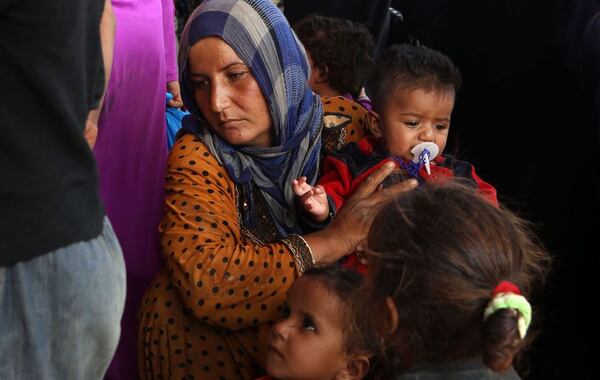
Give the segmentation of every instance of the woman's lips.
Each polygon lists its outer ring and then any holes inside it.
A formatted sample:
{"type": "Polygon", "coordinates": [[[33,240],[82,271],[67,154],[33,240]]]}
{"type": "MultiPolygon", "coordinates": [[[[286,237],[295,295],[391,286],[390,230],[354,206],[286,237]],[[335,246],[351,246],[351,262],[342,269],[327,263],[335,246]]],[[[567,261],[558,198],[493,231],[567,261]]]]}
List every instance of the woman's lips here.
{"type": "Polygon", "coordinates": [[[220,123],[220,127],[225,129],[236,128],[239,124],[242,121],[239,119],[231,119],[220,123]]]}

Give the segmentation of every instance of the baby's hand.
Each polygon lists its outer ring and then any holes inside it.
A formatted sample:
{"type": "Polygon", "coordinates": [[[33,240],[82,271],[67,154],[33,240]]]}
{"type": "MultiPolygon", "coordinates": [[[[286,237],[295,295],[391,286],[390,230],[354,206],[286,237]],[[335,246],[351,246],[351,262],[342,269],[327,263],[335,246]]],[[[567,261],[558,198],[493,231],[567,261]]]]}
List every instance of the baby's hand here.
{"type": "Polygon", "coordinates": [[[299,177],[298,179],[294,180],[292,184],[294,193],[297,196],[305,211],[312,216],[313,220],[318,222],[322,222],[326,220],[329,214],[329,206],[326,193],[323,187],[320,184],[314,187],[306,182],[306,177],[299,177]]]}

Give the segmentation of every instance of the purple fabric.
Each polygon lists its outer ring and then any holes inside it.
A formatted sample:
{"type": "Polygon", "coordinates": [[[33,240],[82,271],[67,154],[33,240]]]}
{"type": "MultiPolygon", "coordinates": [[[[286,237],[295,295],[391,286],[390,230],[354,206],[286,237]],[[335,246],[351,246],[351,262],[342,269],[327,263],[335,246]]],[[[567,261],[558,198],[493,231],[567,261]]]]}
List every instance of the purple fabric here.
{"type": "Polygon", "coordinates": [[[367,96],[360,96],[356,98],[354,98],[351,94],[347,93],[348,94],[343,94],[343,97],[354,101],[361,105],[370,112],[372,109],[372,103],[369,97],[367,96]]]}
{"type": "Polygon", "coordinates": [[[165,114],[166,81],[177,80],[176,49],[174,29],[174,10],[172,0],[112,0],[117,25],[112,72],[99,124],[99,131],[95,149],[100,181],[100,192],[108,215],[122,247],[127,271],[127,296],[120,342],[106,377],[110,379],[137,379],[137,333],[136,314],[144,292],[152,278],[162,265],[159,242],[158,225],[162,216],[165,166],[167,157],[165,114]]]}

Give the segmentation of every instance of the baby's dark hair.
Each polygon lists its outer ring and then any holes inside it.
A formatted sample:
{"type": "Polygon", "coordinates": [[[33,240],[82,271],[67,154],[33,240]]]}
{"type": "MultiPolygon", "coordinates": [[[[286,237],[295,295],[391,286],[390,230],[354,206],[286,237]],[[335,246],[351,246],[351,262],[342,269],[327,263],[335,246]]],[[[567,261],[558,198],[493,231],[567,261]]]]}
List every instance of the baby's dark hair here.
{"type": "Polygon", "coordinates": [[[422,362],[440,362],[480,357],[488,368],[500,372],[510,368],[516,355],[531,339],[531,333],[522,340],[518,330],[518,313],[511,309],[499,309],[484,321],[484,310],[489,302],[493,289],[503,281],[509,281],[517,285],[525,298],[530,296],[532,288],[543,283],[551,260],[526,222],[508,210],[496,207],[470,187],[450,181],[445,183],[429,183],[421,189],[401,194],[381,209],[372,224],[367,241],[370,275],[363,291],[367,293],[359,298],[369,302],[359,307],[359,319],[365,323],[366,329],[381,326],[380,333],[394,349],[403,369],[422,362]],[[398,326],[393,334],[386,306],[386,297],[392,297],[398,313],[398,326]]]}
{"type": "Polygon", "coordinates": [[[361,24],[342,19],[317,15],[309,15],[298,22],[294,28],[298,37],[311,56],[315,67],[323,72],[327,71],[327,79],[330,86],[342,94],[348,93],[354,96],[358,95],[361,88],[366,83],[373,61],[374,42],[369,30],[361,24]]]}
{"type": "Polygon", "coordinates": [[[461,87],[461,76],[459,70],[447,56],[440,52],[426,47],[407,44],[398,44],[387,47],[381,59],[377,64],[377,70],[373,70],[369,80],[369,87],[373,108],[380,113],[385,106],[388,98],[392,96],[392,92],[398,88],[413,89],[422,89],[428,91],[444,92],[452,90],[456,93],[461,87]]]}
{"type": "MultiPolygon", "coordinates": [[[[340,313],[344,320],[344,351],[348,353],[353,353],[370,354],[374,353],[378,346],[374,344],[374,334],[369,335],[359,328],[354,312],[356,309],[356,293],[363,284],[364,277],[356,271],[335,266],[328,267],[318,267],[312,268],[306,271],[303,276],[307,276],[322,283],[327,290],[339,301],[340,313]]],[[[374,332],[376,330],[366,330],[374,332]]]]}

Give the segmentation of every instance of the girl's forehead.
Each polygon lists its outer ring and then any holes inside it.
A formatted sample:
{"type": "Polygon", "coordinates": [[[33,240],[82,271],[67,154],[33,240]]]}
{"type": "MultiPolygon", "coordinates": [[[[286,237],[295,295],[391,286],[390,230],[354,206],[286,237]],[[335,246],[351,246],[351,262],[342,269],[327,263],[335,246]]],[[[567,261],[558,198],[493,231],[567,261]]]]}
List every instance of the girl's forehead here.
{"type": "Polygon", "coordinates": [[[343,303],[335,292],[326,285],[326,282],[316,276],[302,276],[295,281],[288,295],[288,303],[291,306],[300,306],[307,311],[311,312],[330,319],[339,319],[340,310],[343,306],[343,303]]]}

